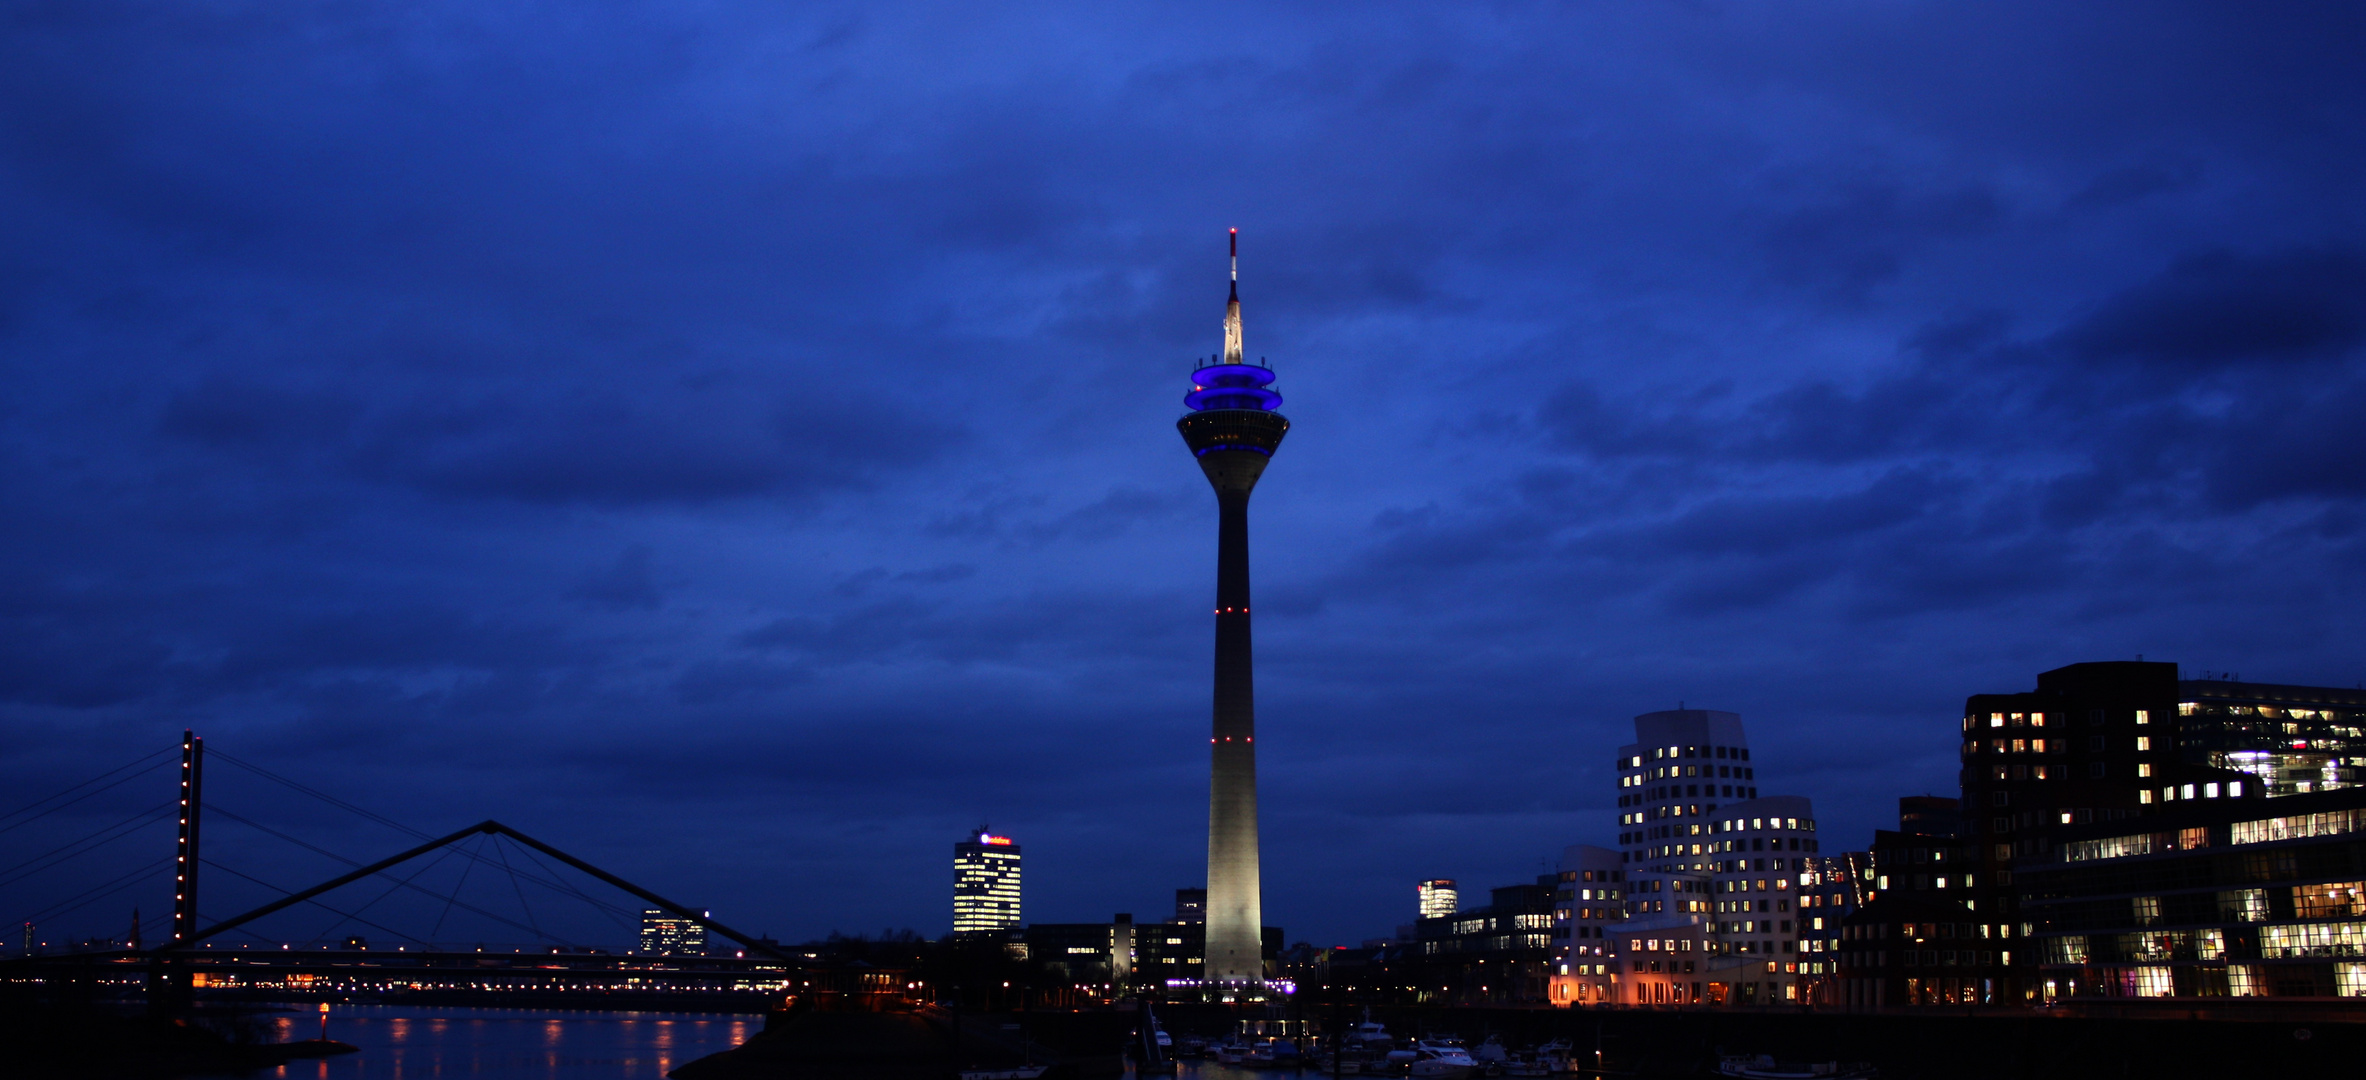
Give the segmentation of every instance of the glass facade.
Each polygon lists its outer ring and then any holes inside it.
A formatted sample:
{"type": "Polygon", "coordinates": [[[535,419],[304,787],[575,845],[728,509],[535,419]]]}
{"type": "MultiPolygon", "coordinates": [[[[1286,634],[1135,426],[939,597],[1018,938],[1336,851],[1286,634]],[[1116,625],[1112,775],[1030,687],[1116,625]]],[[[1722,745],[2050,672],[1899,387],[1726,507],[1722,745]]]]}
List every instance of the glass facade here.
{"type": "Polygon", "coordinates": [[[1432,879],[1421,882],[1417,887],[1417,918],[1435,918],[1454,915],[1459,907],[1459,893],[1455,881],[1451,879],[1432,879]]]}
{"type": "Polygon", "coordinates": [[[2357,787],[2366,754],[2366,692],[2214,680],[2180,681],[2179,749],[2185,761],[2255,775],[2271,797],[2357,787]]]}
{"type": "Polygon", "coordinates": [[[983,829],[955,845],[954,930],[956,934],[987,933],[1015,928],[1021,922],[1021,848],[1008,837],[996,836],[983,829]]]}
{"type": "Polygon", "coordinates": [[[2366,995],[2358,973],[2366,956],[2366,876],[2360,873],[2359,833],[2366,832],[2366,790],[2348,788],[2266,800],[2200,800],[2171,807],[2145,819],[2143,832],[2099,824],[2067,834],[2054,859],[2019,864],[2024,931],[2036,936],[2041,992],[2049,1001],[2100,998],[2328,998],[2366,995]]]}
{"type": "MultiPolygon", "coordinates": [[[[707,949],[707,930],[696,921],[658,909],[645,909],[642,913],[638,946],[641,954],[703,956],[707,949]]],[[[700,916],[704,917],[709,913],[702,911],[700,916]]]]}

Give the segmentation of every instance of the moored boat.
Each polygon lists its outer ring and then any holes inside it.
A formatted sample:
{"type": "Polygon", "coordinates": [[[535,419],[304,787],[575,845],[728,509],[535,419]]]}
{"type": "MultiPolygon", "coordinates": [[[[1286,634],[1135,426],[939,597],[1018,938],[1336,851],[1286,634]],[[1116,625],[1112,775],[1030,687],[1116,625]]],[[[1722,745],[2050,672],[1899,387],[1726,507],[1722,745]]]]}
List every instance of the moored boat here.
{"type": "Polygon", "coordinates": [[[1458,1040],[1448,1039],[1417,1040],[1413,1048],[1414,1057],[1409,1066],[1409,1075],[1417,1080],[1467,1080],[1477,1069],[1477,1063],[1458,1040]]]}

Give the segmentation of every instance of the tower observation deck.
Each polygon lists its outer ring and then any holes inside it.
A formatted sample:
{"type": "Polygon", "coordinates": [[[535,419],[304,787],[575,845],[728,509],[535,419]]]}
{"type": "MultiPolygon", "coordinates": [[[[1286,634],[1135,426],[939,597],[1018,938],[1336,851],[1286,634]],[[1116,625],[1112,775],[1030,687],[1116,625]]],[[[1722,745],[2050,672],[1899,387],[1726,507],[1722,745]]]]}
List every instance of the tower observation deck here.
{"type": "Polygon", "coordinates": [[[1224,352],[1198,365],[1184,403],[1192,410],[1176,424],[1215,492],[1220,508],[1206,917],[1205,983],[1212,996],[1256,996],[1265,980],[1261,943],[1262,916],[1256,779],[1247,510],[1250,494],[1288,429],[1270,367],[1245,360],[1237,282],[1237,232],[1232,231],[1232,284],[1224,322],[1224,352]]]}

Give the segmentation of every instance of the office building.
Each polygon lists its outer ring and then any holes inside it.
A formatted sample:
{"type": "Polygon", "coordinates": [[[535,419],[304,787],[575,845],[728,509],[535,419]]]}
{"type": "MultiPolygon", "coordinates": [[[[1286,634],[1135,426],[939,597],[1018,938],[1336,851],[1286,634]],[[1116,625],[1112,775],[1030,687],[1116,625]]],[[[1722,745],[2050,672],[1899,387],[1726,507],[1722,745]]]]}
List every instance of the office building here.
{"type": "Polygon", "coordinates": [[[2057,858],[2016,863],[2024,919],[2032,933],[2021,946],[2033,959],[2037,995],[2046,1002],[2158,1005],[2181,1017],[2202,1006],[2244,1004],[2238,999],[2273,998],[2289,1002],[2366,998],[2366,814],[2366,789],[2347,786],[2273,798],[2182,798],[2139,819],[2072,825],[2056,832],[2057,858]]]}
{"type": "Polygon", "coordinates": [[[1798,890],[1802,904],[1799,932],[1799,1001],[1803,1004],[1830,1006],[1843,1004],[1845,987],[1840,971],[1846,921],[1870,900],[1873,880],[1871,851],[1859,851],[1825,855],[1811,855],[1801,858],[1798,890]]]}
{"type": "Polygon", "coordinates": [[[1625,919],[1624,871],[1618,850],[1590,845],[1573,845],[1565,849],[1559,862],[1552,934],[1555,951],[1551,1001],[1555,1005],[1598,1004],[1611,1001],[1614,982],[1609,932],[1625,919]]]}
{"type": "MultiPolygon", "coordinates": [[[[2018,912],[2017,867],[2053,861],[2063,829],[2130,820],[2188,798],[2277,798],[2344,790],[2358,783],[2360,754],[2366,754],[2366,691],[2211,679],[2184,680],[2173,662],[2114,661],[2075,664],[2041,673],[2033,692],[1968,696],[1963,717],[1962,832],[1975,841],[1972,904],[1985,924],[2017,929],[2029,921],[2018,912]]],[[[2040,999],[2032,950],[2021,948],[1996,991],[2001,1002],[2030,1003],[2040,999]]]]}
{"type": "MultiPolygon", "coordinates": [[[[645,955],[704,956],[707,949],[707,929],[699,922],[661,909],[643,909],[637,950],[645,955]]],[[[707,917],[709,913],[701,910],[700,917],[707,917]]]]}
{"type": "Polygon", "coordinates": [[[1136,977],[1138,933],[1130,914],[1120,913],[1110,923],[1078,924],[1037,923],[1028,925],[1021,934],[1029,959],[1051,984],[1081,988],[1097,1000],[1111,1000],[1132,986],[1136,977]]]}
{"type": "Polygon", "coordinates": [[[1927,795],[1901,797],[1899,801],[1900,831],[1913,834],[1937,836],[1964,836],[1962,805],[1961,798],[1927,795]]]}
{"type": "Polygon", "coordinates": [[[953,907],[955,935],[991,933],[1018,927],[1022,917],[1022,876],[1021,847],[1010,838],[996,835],[982,827],[955,844],[953,907]]]}
{"type": "Polygon", "coordinates": [[[1994,903],[1984,909],[1977,888],[1980,873],[1975,840],[1955,834],[1945,814],[1933,814],[1924,796],[1900,799],[1900,829],[1876,831],[1859,907],[1842,920],[1838,1004],[1857,1011],[1920,1005],[1990,1005],[2007,1003],[2003,993],[2012,947],[2011,927],[1998,917],[1994,903]]]}
{"type": "Polygon", "coordinates": [[[1548,1002],[1557,963],[1554,935],[1559,874],[1546,874],[1529,883],[1491,889],[1487,906],[1416,920],[1416,935],[1424,973],[1423,998],[1430,1003],[1473,1005],[1542,1004],[1548,1002]],[[1437,987],[1436,996],[1429,996],[1429,983],[1437,987]]]}
{"type": "Polygon", "coordinates": [[[1629,868],[1654,873],[1700,873],[1706,870],[1702,816],[1720,804],[1757,797],[1754,773],[1739,714],[1706,710],[1676,710],[1643,714],[1634,718],[1638,742],[1621,747],[1617,764],[1622,849],[1629,868]]]}
{"type": "Polygon", "coordinates": [[[1204,982],[1212,996],[1227,998],[1260,994],[1266,975],[1260,939],[1262,919],[1256,772],[1251,606],[1247,514],[1251,493],[1288,429],[1289,423],[1277,410],[1282,396],[1268,388],[1275,374],[1261,362],[1251,365],[1244,352],[1237,282],[1237,229],[1232,236],[1232,283],[1224,320],[1222,355],[1200,362],[1184,401],[1191,411],[1176,424],[1218,498],[1219,516],[1209,834],[1204,982]]]}
{"type": "Polygon", "coordinates": [[[1417,886],[1417,918],[1435,918],[1453,915],[1459,908],[1459,895],[1454,879],[1431,879],[1420,882],[1417,886]]]}
{"type": "Polygon", "coordinates": [[[1707,896],[1679,895],[1674,899],[1684,910],[1708,912],[1707,955],[1701,967],[1711,1003],[1756,1004],[1794,1003],[1802,1000],[1798,986],[1810,970],[1799,946],[1826,896],[1802,888],[1810,880],[1809,864],[1821,848],[1810,800],[1799,796],[1763,796],[1718,807],[1708,813],[1706,849],[1710,857],[1707,896]]]}
{"type": "Polygon", "coordinates": [[[1799,954],[1803,931],[1825,893],[1803,899],[1798,886],[1815,875],[1810,862],[1821,849],[1812,808],[1804,797],[1761,794],[1740,716],[1729,712],[1679,709],[1636,716],[1636,742],[1621,748],[1616,765],[1623,919],[1605,931],[1603,954],[1610,958],[1609,1002],[1639,1004],[1774,1004],[1800,1001],[1800,978],[1816,970],[1799,954]]]}
{"type": "Polygon", "coordinates": [[[1204,926],[1206,921],[1207,890],[1198,888],[1182,888],[1176,890],[1173,922],[1195,926],[1204,926]]]}

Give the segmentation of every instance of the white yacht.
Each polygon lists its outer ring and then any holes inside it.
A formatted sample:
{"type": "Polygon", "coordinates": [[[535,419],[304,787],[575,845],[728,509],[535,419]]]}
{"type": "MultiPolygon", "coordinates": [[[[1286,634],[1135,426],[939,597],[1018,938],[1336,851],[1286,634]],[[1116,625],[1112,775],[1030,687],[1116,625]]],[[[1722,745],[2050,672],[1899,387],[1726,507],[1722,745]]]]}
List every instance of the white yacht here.
{"type": "Polygon", "coordinates": [[[1409,1075],[1417,1080],[1466,1080],[1477,1068],[1476,1062],[1458,1040],[1448,1039],[1418,1040],[1413,1047],[1414,1057],[1410,1064],[1409,1075]]]}

